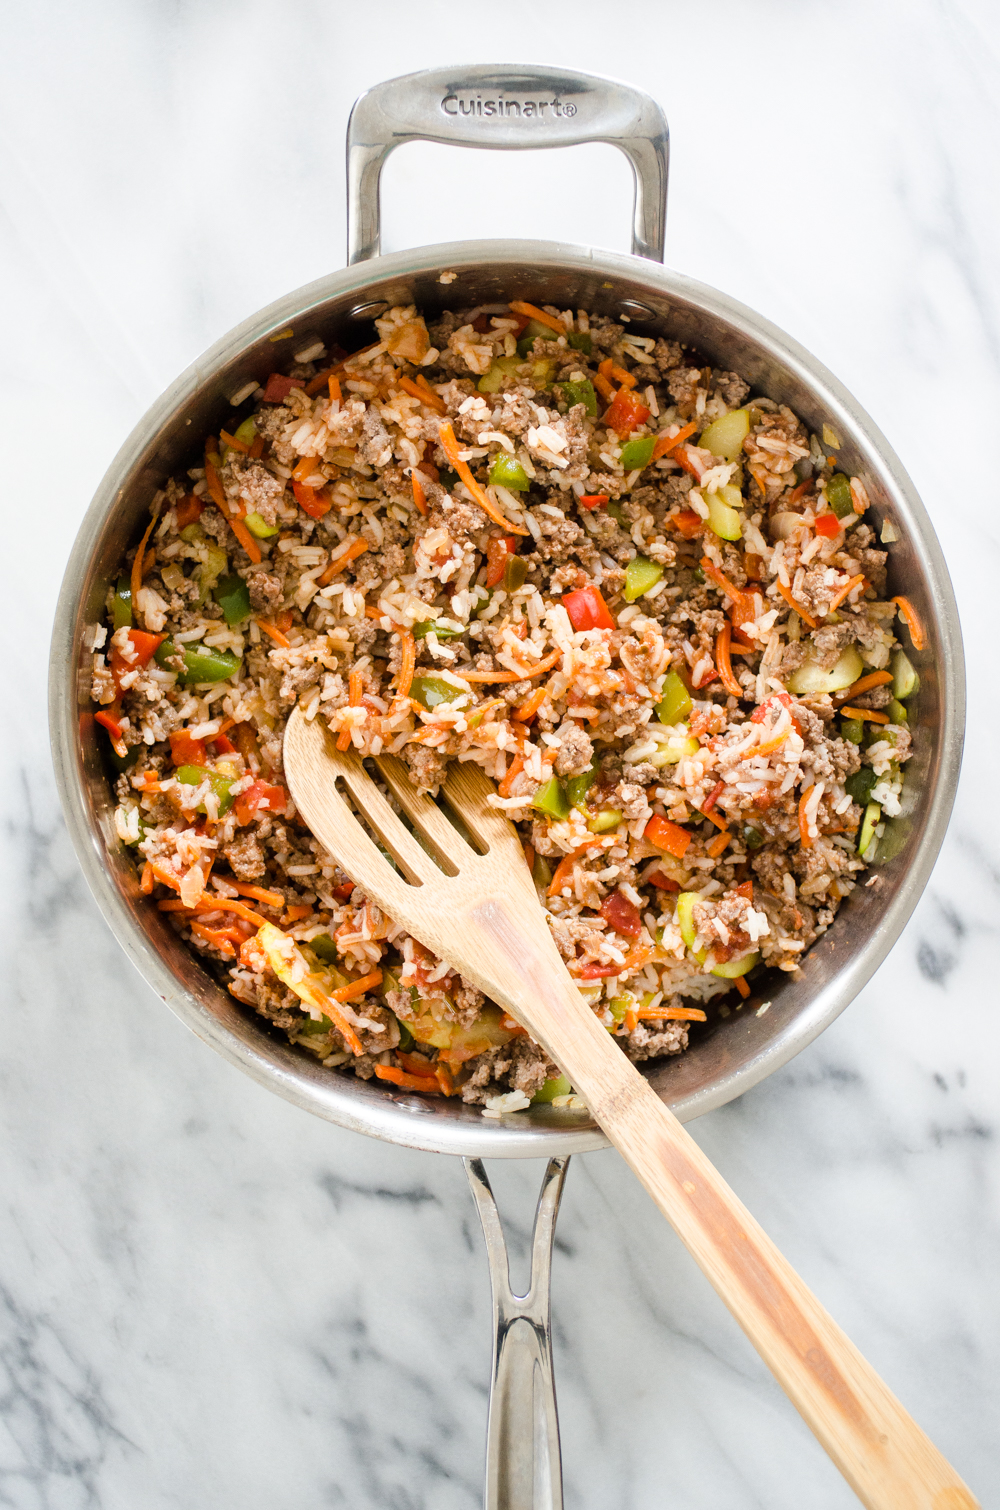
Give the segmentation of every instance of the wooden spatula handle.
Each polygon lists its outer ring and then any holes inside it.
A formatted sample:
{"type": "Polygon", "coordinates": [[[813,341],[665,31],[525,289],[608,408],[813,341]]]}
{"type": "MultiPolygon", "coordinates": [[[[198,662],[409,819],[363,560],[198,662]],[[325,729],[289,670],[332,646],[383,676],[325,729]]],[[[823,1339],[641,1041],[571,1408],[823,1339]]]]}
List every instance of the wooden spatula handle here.
{"type": "Polygon", "coordinates": [[[581,1018],[578,993],[562,967],[540,970],[536,955],[530,1006],[512,1003],[585,1098],[596,1119],[669,1221],[841,1472],[869,1510],[975,1510],[979,1502],[801,1280],[683,1127],[590,1012],[581,1018]]]}

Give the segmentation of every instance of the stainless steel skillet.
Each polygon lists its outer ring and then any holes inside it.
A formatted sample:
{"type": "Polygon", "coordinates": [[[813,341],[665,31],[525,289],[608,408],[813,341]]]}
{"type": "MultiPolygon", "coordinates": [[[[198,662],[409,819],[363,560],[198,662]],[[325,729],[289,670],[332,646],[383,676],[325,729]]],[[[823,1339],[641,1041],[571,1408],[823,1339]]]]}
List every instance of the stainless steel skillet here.
{"type": "MultiPolygon", "coordinates": [[[[379,85],[356,104],[348,130],[350,266],[270,305],[218,342],[149,410],[115,459],[83,523],[66,573],[53,636],[50,694],[53,753],[67,821],[91,888],[116,935],[151,986],[201,1037],[260,1082],[310,1111],[352,1129],[414,1147],[470,1157],[563,1157],[604,1145],[586,1115],[541,1107],[490,1123],[476,1109],[397,1094],[324,1070],[275,1038],[222,990],[138,893],[132,865],[115,840],[111,799],[87,702],[88,628],[101,618],[105,591],[156,487],[191,458],[192,443],[231,416],[230,398],[250,381],[264,379],[290,349],[273,338],[290,327],[303,346],[312,333],[353,350],[369,337],[364,322],[390,303],[415,302],[429,312],[521,298],[627,317],[636,331],[692,342],[711,363],[739,371],[761,392],[790,405],[818,433],[826,422],[839,435],[841,464],[864,479],[879,525],[888,520],[899,536],[890,557],[892,589],[912,598],[928,629],[927,648],[917,660],[922,681],[904,813],[888,826],[873,885],[854,892],[832,928],[807,955],[801,974],[775,981],[763,1016],[750,1007],[719,1022],[680,1059],[651,1067],[650,1082],[684,1121],[724,1103],[791,1059],[846,1007],[891,949],[923,889],[946,829],[959,769],[964,713],[963,657],[954,596],[933,530],[905,471],[871,420],[820,363],[768,322],[725,295],[662,267],[667,157],[667,126],[656,103],[624,85],[554,69],[468,67],[429,72],[379,85]],[[637,178],[632,256],[545,242],[495,240],[453,243],[379,257],[378,173],[390,150],[414,139],[516,150],[606,140],[626,152],[637,178]]],[[[546,1389],[547,1282],[542,1280],[532,1321],[510,1321],[511,1300],[499,1304],[495,1379],[516,1378],[514,1343],[525,1338],[523,1390],[496,1387],[496,1408],[516,1395],[534,1426],[533,1501],[521,1489],[502,1499],[499,1443],[527,1440],[495,1415],[490,1434],[494,1505],[558,1504],[558,1442],[546,1389]]],[[[550,1168],[538,1226],[542,1256],[558,1202],[560,1170],[550,1168]]],[[[488,1198],[480,1179],[476,1192],[490,1222],[488,1198]]]]}

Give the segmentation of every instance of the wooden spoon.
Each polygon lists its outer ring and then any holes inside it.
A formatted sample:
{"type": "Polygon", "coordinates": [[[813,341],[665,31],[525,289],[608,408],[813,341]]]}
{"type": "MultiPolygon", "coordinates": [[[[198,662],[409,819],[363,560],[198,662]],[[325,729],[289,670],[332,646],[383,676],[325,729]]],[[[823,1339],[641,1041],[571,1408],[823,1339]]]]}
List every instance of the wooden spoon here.
{"type": "Polygon", "coordinates": [[[976,1510],[978,1501],[800,1279],[692,1139],[583,1002],[556,948],[533,886],[515,830],[502,812],[486,804],[494,785],[474,763],[451,763],[441,793],[483,852],[476,853],[432,799],[415,791],[402,760],[386,755],[375,760],[383,779],[421,839],[405,826],[354,753],[341,754],[321,719],[309,720],[296,708],[284,734],[284,765],[292,795],[308,825],[338,863],[386,913],[521,1022],[585,1098],[591,1113],[659,1206],[833,1461],[869,1510],[976,1510]],[[394,871],[338,789],[340,783],[404,874],[394,871]]]}

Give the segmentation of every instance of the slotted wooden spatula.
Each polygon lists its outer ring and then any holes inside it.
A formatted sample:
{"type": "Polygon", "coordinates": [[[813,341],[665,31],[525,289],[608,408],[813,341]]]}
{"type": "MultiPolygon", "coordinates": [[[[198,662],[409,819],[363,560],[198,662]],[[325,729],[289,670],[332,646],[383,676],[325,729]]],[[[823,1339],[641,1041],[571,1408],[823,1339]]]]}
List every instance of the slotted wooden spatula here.
{"type": "Polygon", "coordinates": [[[475,852],[432,799],[416,792],[400,759],[380,756],[375,764],[423,843],[406,828],[354,753],[340,754],[325,724],[294,711],[284,738],[284,764],[289,787],[305,821],[341,866],[384,911],[520,1021],[586,1099],[591,1113],[653,1198],[841,1472],[869,1510],[976,1510],[978,1502],[781,1255],[693,1140],[583,1002],[556,948],[528,872],[515,830],[502,812],[486,805],[494,785],[474,763],[451,763],[441,791],[473,837],[482,853],[475,852]],[[404,874],[393,869],[338,790],[340,783],[404,874]]]}

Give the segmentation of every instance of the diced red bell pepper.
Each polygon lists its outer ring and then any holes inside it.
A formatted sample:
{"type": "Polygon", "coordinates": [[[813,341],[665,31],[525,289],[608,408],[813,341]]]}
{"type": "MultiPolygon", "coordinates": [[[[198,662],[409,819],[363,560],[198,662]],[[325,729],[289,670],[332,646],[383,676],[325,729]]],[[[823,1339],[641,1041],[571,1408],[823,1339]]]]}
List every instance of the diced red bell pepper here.
{"type": "Polygon", "coordinates": [[[128,631],[128,638],[135,653],[135,658],[128,660],[114,647],[111,652],[108,661],[116,686],[120,691],[120,679],[127,672],[145,667],[165,639],[165,635],[155,635],[133,628],[128,631]]]}
{"type": "Polygon", "coordinates": [[[752,880],[748,879],[734,888],[736,894],[741,896],[752,903],[753,899],[753,884],[752,880]]]}
{"type": "Polygon", "coordinates": [[[610,495],[604,494],[598,494],[596,495],[584,495],[579,497],[578,501],[580,506],[587,509],[594,509],[606,506],[610,500],[610,495]]]}
{"type": "Polygon", "coordinates": [[[637,907],[620,891],[615,891],[606,898],[600,909],[600,913],[610,928],[620,935],[633,938],[638,937],[642,930],[641,916],[637,907]]]}
{"type": "Polygon", "coordinates": [[[517,553],[517,536],[494,536],[489,539],[487,546],[487,569],[486,586],[490,589],[494,588],[503,580],[508,556],[517,553]]]}
{"type": "Polygon", "coordinates": [[[192,494],[184,497],[175,507],[176,528],[182,530],[198,520],[202,514],[204,505],[198,497],[192,494]]]}
{"type": "Polygon", "coordinates": [[[222,755],[236,752],[236,748],[226,735],[220,733],[210,741],[215,755],[222,755]]]}
{"type": "Polygon", "coordinates": [[[326,488],[314,489],[301,482],[293,481],[292,488],[296,501],[311,518],[320,519],[332,508],[332,500],[326,488]]]}
{"type": "Polygon", "coordinates": [[[682,859],[693,837],[690,831],[660,815],[654,814],[647,822],[643,837],[655,846],[671,854],[676,858],[682,859]]]}
{"type": "Polygon", "coordinates": [[[274,371],[269,377],[262,396],[262,402],[279,403],[283,402],[293,388],[305,386],[303,380],[290,378],[274,371]]]}
{"type": "Polygon", "coordinates": [[[674,529],[686,539],[693,539],[702,533],[705,527],[705,521],[693,510],[684,510],[668,521],[674,529]]]}
{"type": "Polygon", "coordinates": [[[574,629],[579,631],[589,629],[615,629],[615,622],[599,590],[592,584],[563,595],[562,601],[574,629]]]}
{"type": "Polygon", "coordinates": [[[661,871],[655,870],[646,877],[646,883],[652,885],[661,890],[672,892],[680,892],[680,886],[678,882],[661,871]]]}
{"type": "Polygon", "coordinates": [[[842,525],[835,513],[820,515],[816,520],[814,527],[816,534],[822,537],[833,538],[840,533],[842,525]]]}
{"type": "Polygon", "coordinates": [[[206,743],[203,739],[194,738],[187,729],[182,728],[169,734],[172,762],[176,768],[185,765],[204,766],[206,758],[206,743]]]}
{"type": "Polygon", "coordinates": [[[650,416],[651,411],[637,398],[632,390],[622,387],[618,391],[609,408],[603,417],[603,424],[617,433],[620,439],[627,436],[650,416]]]}
{"type": "Polygon", "coordinates": [[[282,787],[270,785],[262,780],[258,780],[236,798],[234,806],[238,822],[242,825],[248,824],[259,809],[264,808],[270,811],[283,812],[286,806],[286,793],[282,787]]]}

